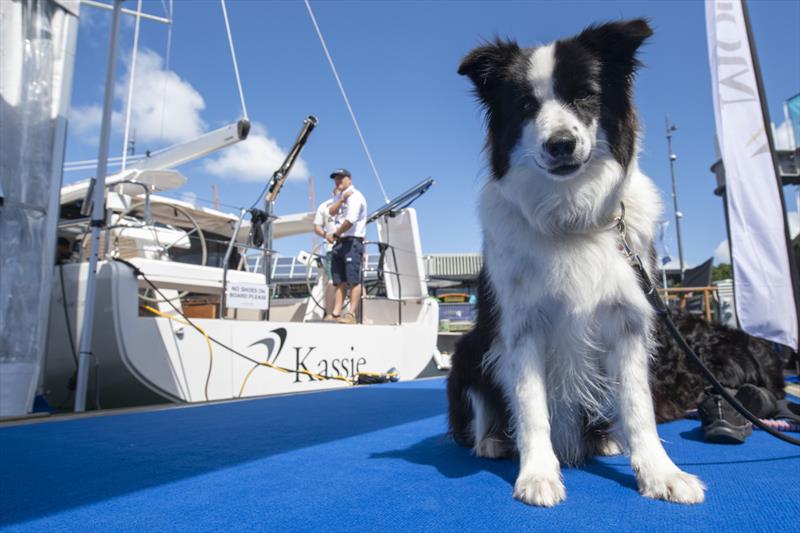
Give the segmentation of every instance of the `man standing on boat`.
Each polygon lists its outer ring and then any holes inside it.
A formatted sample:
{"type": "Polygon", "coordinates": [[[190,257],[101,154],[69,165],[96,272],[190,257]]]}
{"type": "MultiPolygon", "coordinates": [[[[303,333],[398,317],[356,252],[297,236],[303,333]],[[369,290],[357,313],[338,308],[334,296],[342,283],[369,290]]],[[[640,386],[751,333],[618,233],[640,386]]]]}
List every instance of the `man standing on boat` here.
{"type": "Polygon", "coordinates": [[[337,169],[329,176],[335,181],[337,192],[328,212],[334,216],[337,224],[335,231],[325,236],[326,240],[333,245],[331,266],[333,282],[336,288],[332,315],[339,323],[355,324],[362,293],[362,277],[363,243],[366,232],[367,204],[363,195],[352,184],[352,176],[347,169],[337,169]],[[345,295],[349,291],[350,312],[342,315],[342,309],[345,295]]]}
{"type": "Polygon", "coordinates": [[[325,315],[324,319],[330,320],[332,316],[332,311],[334,303],[334,288],[332,280],[331,264],[332,258],[331,244],[327,240],[328,235],[333,233],[336,229],[336,224],[333,216],[329,211],[338,189],[334,187],[332,196],[319,205],[315,214],[313,225],[313,232],[324,239],[320,251],[323,255],[324,274],[326,279],[325,283],[324,298],[324,307],[325,315]]]}

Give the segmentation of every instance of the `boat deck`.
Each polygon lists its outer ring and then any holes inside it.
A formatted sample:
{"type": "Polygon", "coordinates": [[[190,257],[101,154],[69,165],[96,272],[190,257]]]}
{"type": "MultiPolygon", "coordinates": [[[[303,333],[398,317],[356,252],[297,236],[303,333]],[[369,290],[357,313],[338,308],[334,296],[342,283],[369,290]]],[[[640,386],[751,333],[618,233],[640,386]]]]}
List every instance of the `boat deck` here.
{"type": "Polygon", "coordinates": [[[697,421],[683,420],[659,426],[670,457],[687,471],[699,475],[709,487],[705,504],[689,507],[646,499],[638,495],[627,458],[620,457],[595,459],[582,469],[564,469],[567,500],[553,509],[531,508],[512,499],[511,490],[518,466],[515,460],[478,460],[446,437],[446,400],[442,378],[289,396],[0,426],[0,529],[11,531],[118,531],[285,530],[552,531],[796,531],[800,507],[797,486],[800,469],[800,450],[756,430],[743,446],[704,444],[697,421]]]}

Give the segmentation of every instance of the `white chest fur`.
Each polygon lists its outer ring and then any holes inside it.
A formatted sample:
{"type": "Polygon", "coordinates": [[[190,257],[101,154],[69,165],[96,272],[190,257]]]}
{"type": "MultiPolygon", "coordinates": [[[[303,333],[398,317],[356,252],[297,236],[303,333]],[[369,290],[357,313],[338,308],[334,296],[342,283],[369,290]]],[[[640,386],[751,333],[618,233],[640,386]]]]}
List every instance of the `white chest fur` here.
{"type": "Polygon", "coordinates": [[[551,184],[541,184],[529,176],[508,176],[487,185],[482,192],[480,214],[484,235],[485,263],[500,315],[499,336],[486,361],[502,381],[504,372],[518,372],[532,345],[546,363],[548,399],[551,416],[605,418],[613,403],[609,396],[605,368],[607,354],[613,352],[618,341],[629,335],[648,336],[651,312],[633,270],[618,248],[617,233],[611,226],[614,206],[624,199],[631,243],[646,258],[660,206],[655,188],[648,178],[637,171],[608,199],[609,186],[604,189],[602,180],[560,194],[551,184]]]}

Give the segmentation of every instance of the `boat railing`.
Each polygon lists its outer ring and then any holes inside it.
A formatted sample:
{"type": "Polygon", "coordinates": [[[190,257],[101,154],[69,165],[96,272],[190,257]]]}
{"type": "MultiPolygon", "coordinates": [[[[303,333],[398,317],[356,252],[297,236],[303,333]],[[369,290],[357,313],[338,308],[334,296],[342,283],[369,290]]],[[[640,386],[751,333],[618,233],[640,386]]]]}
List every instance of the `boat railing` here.
{"type": "MultiPolygon", "coordinates": [[[[83,228],[79,241],[83,242],[87,235],[91,233],[90,216],[92,205],[93,192],[95,184],[94,177],[92,180],[82,203],[80,213],[83,217],[72,219],[60,220],[58,224],[58,229],[63,230],[74,227],[83,228]]],[[[109,190],[124,185],[130,185],[142,188],[144,195],[144,207],[141,227],[145,227],[150,224],[151,212],[151,185],[130,179],[105,184],[105,188],[109,190]]],[[[117,226],[104,226],[101,231],[104,236],[102,258],[108,256],[109,238],[109,231],[117,226]]],[[[81,245],[80,254],[78,261],[83,262],[86,258],[84,257],[85,247],[81,245]]],[[[119,193],[121,197],[124,193],[119,193]]]]}
{"type": "Polygon", "coordinates": [[[687,311],[691,312],[690,305],[693,300],[696,301],[698,297],[702,299],[702,307],[701,314],[707,322],[712,322],[712,298],[715,302],[719,302],[718,287],[714,286],[707,286],[703,287],[681,287],[659,288],[658,291],[660,296],[670,308],[676,308],[683,312],[687,311]]]}
{"type": "Polygon", "coordinates": [[[224,320],[226,312],[226,298],[227,276],[229,267],[229,263],[242,222],[247,210],[245,209],[241,209],[240,214],[235,225],[233,232],[227,246],[223,262],[222,294],[221,294],[219,310],[219,318],[224,320]]]}
{"type": "MultiPolygon", "coordinates": [[[[83,201],[81,209],[81,218],[68,219],[59,221],[58,228],[61,229],[84,225],[88,230],[91,219],[90,215],[92,199],[92,193],[94,185],[93,180],[83,201]]],[[[145,197],[144,210],[143,217],[144,225],[148,224],[150,219],[151,191],[150,185],[133,180],[124,180],[105,185],[109,189],[123,185],[130,185],[142,187],[145,197]]]]}
{"type": "MultiPolygon", "coordinates": [[[[237,239],[242,223],[245,216],[250,210],[242,208],[241,210],[230,239],[227,244],[222,266],[223,270],[222,285],[222,291],[219,309],[219,319],[225,319],[227,312],[226,298],[227,290],[227,282],[230,259],[232,255],[234,248],[245,248],[249,250],[259,250],[263,255],[259,257],[272,256],[277,253],[276,250],[265,250],[263,245],[255,245],[249,236],[247,243],[237,242],[237,239]]],[[[268,296],[271,300],[271,283],[268,283],[269,287],[268,296]]],[[[260,264],[257,262],[253,270],[257,272],[260,264]]]]}
{"type": "Polygon", "coordinates": [[[143,187],[145,198],[143,216],[144,226],[150,223],[151,190],[150,185],[132,180],[124,180],[106,186],[110,188],[126,184],[143,187]]]}
{"type": "MultiPolygon", "coordinates": [[[[392,248],[390,244],[377,241],[364,241],[365,246],[377,246],[380,256],[378,264],[375,268],[379,281],[382,276],[388,274],[395,276],[397,280],[398,296],[396,299],[390,298],[388,294],[382,298],[389,301],[396,300],[398,308],[398,324],[402,325],[403,321],[402,310],[403,301],[402,296],[402,277],[399,271],[395,254],[392,253],[394,264],[394,271],[384,269],[386,254],[386,250],[392,248]]],[[[362,289],[361,296],[361,311],[359,321],[363,324],[364,306],[364,300],[375,298],[368,295],[362,289]]],[[[365,267],[365,272],[369,269],[365,267]]]]}

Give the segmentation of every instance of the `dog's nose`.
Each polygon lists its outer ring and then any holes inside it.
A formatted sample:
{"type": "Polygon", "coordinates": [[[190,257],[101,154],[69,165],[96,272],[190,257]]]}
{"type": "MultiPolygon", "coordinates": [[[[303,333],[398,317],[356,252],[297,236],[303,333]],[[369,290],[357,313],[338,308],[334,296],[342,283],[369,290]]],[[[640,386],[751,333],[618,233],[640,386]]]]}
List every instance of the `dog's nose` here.
{"type": "Polygon", "coordinates": [[[568,130],[560,130],[553,134],[545,143],[545,149],[549,155],[555,158],[570,156],[574,152],[576,145],[576,138],[568,130]]]}

